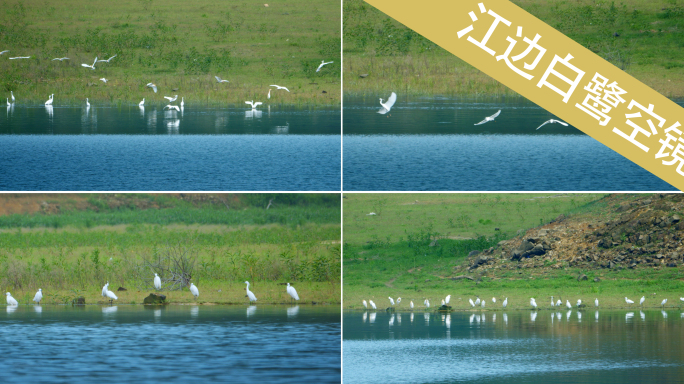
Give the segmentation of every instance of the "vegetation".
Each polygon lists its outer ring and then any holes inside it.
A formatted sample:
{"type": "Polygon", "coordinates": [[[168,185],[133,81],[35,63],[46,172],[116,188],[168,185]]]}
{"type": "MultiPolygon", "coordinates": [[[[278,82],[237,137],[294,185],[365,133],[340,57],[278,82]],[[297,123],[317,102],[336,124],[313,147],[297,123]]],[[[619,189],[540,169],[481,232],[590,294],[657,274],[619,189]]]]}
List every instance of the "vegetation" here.
{"type": "MultiPolygon", "coordinates": [[[[609,1],[579,0],[570,2],[563,0],[513,0],[517,5],[667,97],[684,98],[684,27],[684,4],[679,0],[646,1],[642,0],[609,1]]],[[[344,20],[345,93],[356,95],[382,93],[392,90],[405,94],[490,96],[515,95],[514,92],[425,38],[400,24],[361,0],[344,0],[344,20]],[[369,74],[364,79],[361,74],[369,74]]]]}
{"type": "Polygon", "coordinates": [[[68,2],[50,3],[34,0],[16,0],[4,4],[0,22],[0,50],[9,50],[0,61],[0,85],[7,94],[13,91],[20,104],[45,101],[50,94],[55,93],[55,104],[83,102],[87,96],[92,101],[116,104],[137,104],[144,96],[147,104],[167,103],[161,96],[182,95],[188,105],[199,105],[232,103],[243,104],[245,100],[265,100],[270,84],[287,86],[291,92],[279,91],[272,95],[270,102],[288,104],[322,104],[337,105],[340,101],[340,9],[335,2],[317,2],[313,4],[304,0],[284,0],[270,5],[239,0],[230,3],[202,0],[169,5],[153,0],[126,0],[114,2],[77,0],[68,2]],[[81,63],[92,64],[95,57],[105,59],[115,56],[109,63],[97,63],[94,70],[82,67],[81,63]],[[319,72],[314,72],[323,59],[336,62],[319,72]],[[157,94],[145,86],[150,81],[160,88],[157,94]],[[30,56],[28,60],[7,60],[8,56],[30,56]],[[218,84],[214,78],[215,74],[230,82],[218,84]],[[71,60],[51,61],[59,57],[67,57],[71,60]],[[98,80],[103,77],[109,79],[106,85],[98,80]]]}
{"type": "Polygon", "coordinates": [[[509,308],[529,308],[529,297],[535,297],[538,304],[548,307],[552,295],[575,304],[578,298],[593,306],[593,299],[598,297],[603,307],[623,307],[625,295],[633,299],[646,295],[649,306],[658,306],[663,298],[668,297],[670,305],[680,305],[679,295],[684,289],[684,274],[681,268],[654,269],[650,268],[589,270],[564,264],[561,268],[523,268],[515,261],[504,262],[515,268],[498,268],[484,273],[479,270],[469,271],[469,253],[497,246],[500,241],[524,234],[526,230],[547,223],[561,215],[573,217],[610,220],[613,216],[607,212],[615,208],[598,194],[383,194],[347,194],[344,203],[344,302],[346,308],[361,308],[362,299],[372,299],[383,308],[389,303],[387,297],[402,297],[402,306],[406,309],[410,299],[420,308],[426,297],[435,306],[448,294],[452,294],[452,306],[457,309],[469,309],[468,297],[497,298],[499,305],[488,304],[490,309],[500,309],[501,300],[509,297],[509,308]],[[581,273],[588,275],[586,282],[576,280],[581,273]],[[366,216],[371,210],[375,210],[376,216],[366,216]]]}
{"type": "MultiPolygon", "coordinates": [[[[18,299],[31,296],[42,287],[46,303],[64,303],[79,295],[85,295],[88,303],[106,301],[99,296],[102,285],[109,280],[111,290],[120,286],[128,289],[119,297],[122,303],[140,303],[152,290],[153,270],[146,271],[148,261],[172,250],[179,250],[187,262],[186,271],[200,291],[200,302],[236,303],[244,301],[244,281],[249,280],[261,303],[288,302],[284,284],[290,281],[298,290],[303,303],[338,303],[340,296],[340,214],[339,195],[275,195],[275,199],[289,200],[290,204],[272,204],[268,210],[261,204],[263,195],[125,195],[94,194],[90,195],[46,195],[53,204],[58,205],[65,211],[61,213],[36,212],[1,216],[3,229],[0,233],[0,286],[18,299]],[[239,208],[228,209],[226,201],[239,208]]],[[[170,281],[162,292],[172,302],[192,302],[193,298],[185,287],[182,291],[169,291],[170,281]]],[[[32,195],[18,195],[5,200],[28,199],[32,195]]],[[[161,274],[162,281],[170,277],[161,274]]]]}

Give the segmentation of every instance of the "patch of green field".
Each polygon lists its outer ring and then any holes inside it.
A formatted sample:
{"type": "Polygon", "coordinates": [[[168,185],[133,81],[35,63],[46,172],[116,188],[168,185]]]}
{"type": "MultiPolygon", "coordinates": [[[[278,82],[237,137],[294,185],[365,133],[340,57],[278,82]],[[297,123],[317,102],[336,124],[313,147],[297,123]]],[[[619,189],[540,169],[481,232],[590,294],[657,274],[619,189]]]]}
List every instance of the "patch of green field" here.
{"type": "Polygon", "coordinates": [[[91,102],[130,105],[146,97],[146,105],[167,104],[163,96],[185,97],[186,106],[240,104],[252,99],[266,102],[269,85],[274,84],[288,87],[291,92],[273,91],[269,103],[290,104],[337,105],[340,101],[340,4],[334,1],[284,0],[267,5],[243,0],[230,1],[204,0],[170,4],[153,0],[92,1],[76,0],[48,3],[36,0],[5,2],[0,19],[0,50],[11,50],[0,57],[0,85],[7,96],[12,90],[20,105],[45,101],[50,94],[55,94],[55,105],[84,102],[87,97],[91,102]],[[105,59],[118,55],[108,63],[98,62],[93,70],[82,67],[82,63],[92,64],[95,58],[105,59]],[[334,62],[319,72],[314,72],[322,60],[334,62]],[[160,89],[157,94],[144,86],[151,81],[160,89]],[[32,56],[25,60],[7,60],[15,56],[32,56]],[[217,84],[216,75],[230,82],[217,84]],[[61,57],[69,57],[64,61],[51,61],[61,57]],[[107,85],[98,80],[103,77],[108,79],[107,85]]]}
{"type": "MultiPolygon", "coordinates": [[[[662,0],[658,1],[636,0],[618,1],[514,0],[517,5],[667,97],[674,98],[684,97],[684,65],[678,64],[684,62],[684,4],[677,0],[662,0]]],[[[431,95],[504,96],[516,93],[361,0],[344,0],[344,12],[345,93],[354,95],[386,93],[392,90],[408,95],[431,95]],[[364,79],[361,74],[369,74],[364,79]]]]}

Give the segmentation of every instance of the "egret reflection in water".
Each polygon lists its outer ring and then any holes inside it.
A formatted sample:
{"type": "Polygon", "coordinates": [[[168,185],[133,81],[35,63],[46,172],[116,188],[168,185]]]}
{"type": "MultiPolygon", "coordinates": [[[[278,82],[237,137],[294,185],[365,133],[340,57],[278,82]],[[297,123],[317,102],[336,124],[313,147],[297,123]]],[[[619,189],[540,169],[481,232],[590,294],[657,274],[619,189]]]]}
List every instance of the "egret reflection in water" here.
{"type": "Polygon", "coordinates": [[[294,307],[287,308],[287,314],[288,318],[293,318],[297,316],[299,312],[299,305],[298,305],[294,307]]]}
{"type": "Polygon", "coordinates": [[[118,309],[118,306],[111,306],[107,307],[103,307],[102,310],[103,315],[108,316],[108,315],[112,315],[116,313],[118,309]]]}
{"type": "Polygon", "coordinates": [[[257,307],[254,305],[252,305],[248,307],[246,311],[246,316],[249,317],[255,314],[257,307]]]}

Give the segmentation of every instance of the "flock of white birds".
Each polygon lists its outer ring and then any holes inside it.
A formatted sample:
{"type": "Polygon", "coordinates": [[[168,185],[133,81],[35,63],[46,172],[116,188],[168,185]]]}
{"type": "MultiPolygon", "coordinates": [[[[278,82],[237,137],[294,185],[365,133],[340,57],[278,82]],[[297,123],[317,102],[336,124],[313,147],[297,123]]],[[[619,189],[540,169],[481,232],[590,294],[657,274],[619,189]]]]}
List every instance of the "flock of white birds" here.
{"type": "MultiPolygon", "coordinates": [[[[484,309],[486,305],[486,299],[480,299],[478,296],[474,302],[472,298],[468,299],[471,308],[479,307],[484,309]]],[[[363,306],[367,309],[377,310],[377,305],[371,300],[367,301],[362,299],[363,306]]],[[[388,297],[390,303],[390,307],[394,308],[398,307],[402,300],[400,297],[395,301],[392,297],[388,297]]],[[[561,307],[563,304],[560,299],[554,302],[554,298],[552,295],[550,305],[552,307],[561,307]]],[[[534,298],[530,298],[530,305],[532,309],[536,310],[540,309],[534,298]]],[[[446,298],[441,300],[441,305],[446,306],[450,303],[451,295],[447,295],[446,298]]],[[[426,309],[430,307],[430,303],[427,297],[424,301],[423,305],[426,309]]],[[[508,298],[505,298],[502,303],[502,308],[505,309],[508,304],[508,298]]],[[[569,309],[573,308],[569,300],[566,300],[565,306],[569,309]]],[[[582,300],[578,299],[576,303],[576,307],[581,309],[582,300]]],[[[643,306],[646,299],[644,295],[640,300],[639,305],[643,306]]],[[[597,309],[599,306],[599,302],[598,298],[595,298],[594,305],[597,309]]],[[[660,306],[664,307],[668,300],[667,298],[661,301],[660,306]]],[[[625,302],[628,304],[633,304],[635,302],[625,297],[625,302]]],[[[414,305],[413,301],[410,301],[409,306],[410,311],[414,309],[414,305]]],[[[497,300],[494,296],[492,299],[492,304],[496,304],[497,300]]],[[[684,302],[684,297],[680,297],[680,301],[684,302]]]]}
{"type": "MultiPolygon", "coordinates": [[[[101,293],[102,297],[106,297],[110,301],[110,305],[113,304],[113,300],[119,300],[115,293],[108,289],[109,285],[108,281],[103,287],[101,293]]],[[[300,300],[296,289],[288,283],[287,284],[286,292],[292,299],[296,301],[300,300]]],[[[246,295],[248,298],[250,303],[257,301],[257,298],[253,292],[249,288],[250,283],[245,280],[246,288],[246,295]]],[[[10,292],[6,292],[6,297],[7,305],[11,306],[15,306],[19,305],[16,299],[13,298],[10,292]]],[[[194,283],[190,283],[189,290],[195,299],[199,298],[199,291],[197,287],[194,283]]],[[[156,272],[153,282],[155,289],[160,290],[162,289],[162,281],[156,272]]],[[[35,295],[33,300],[38,306],[43,298],[42,289],[39,289],[35,295]]]]}
{"type": "MultiPolygon", "coordinates": [[[[114,55],[106,59],[99,59],[96,55],[93,64],[82,63],[81,66],[85,68],[89,68],[92,70],[96,70],[95,65],[99,62],[104,62],[108,63],[118,55],[114,55]]],[[[184,97],[182,97],[180,106],[169,104],[163,108],[166,109],[180,111],[184,108],[184,97]]],[[[252,101],[245,101],[246,104],[250,104],[253,111],[263,102],[256,102],[252,101]]],[[[325,65],[333,63],[333,61],[327,62],[323,59],[315,72],[319,72],[325,65]]],[[[11,103],[8,97],[7,100],[7,106],[12,107],[15,102],[15,97],[12,90],[11,93],[11,103]]],[[[153,83],[151,82],[145,85],[156,93],[158,92],[158,87],[153,83]]],[[[46,107],[52,106],[53,102],[54,94],[51,94],[49,98],[45,103],[46,107]]],[[[290,92],[287,87],[276,85],[271,85],[268,87],[274,87],[278,90],[284,90],[290,92]]],[[[163,97],[169,101],[169,103],[176,101],[178,95],[173,96],[175,97],[165,96],[163,97]]],[[[214,76],[218,83],[228,83],[229,81],[221,78],[218,76],[214,76]]],[[[31,56],[22,57],[10,57],[9,60],[22,59],[30,59],[31,56]]],[[[60,58],[55,58],[51,61],[58,61],[71,60],[67,57],[60,58]]],[[[145,102],[145,97],[139,104],[139,107],[144,108],[145,102]]],[[[104,83],[107,84],[109,80],[103,77],[103,78],[98,79],[104,83]]],[[[271,92],[272,88],[269,88],[267,98],[271,99],[271,92]]],[[[90,109],[90,104],[88,98],[86,98],[86,107],[90,109]]],[[[1,51],[0,55],[2,55],[9,52],[9,50],[1,51]]]]}

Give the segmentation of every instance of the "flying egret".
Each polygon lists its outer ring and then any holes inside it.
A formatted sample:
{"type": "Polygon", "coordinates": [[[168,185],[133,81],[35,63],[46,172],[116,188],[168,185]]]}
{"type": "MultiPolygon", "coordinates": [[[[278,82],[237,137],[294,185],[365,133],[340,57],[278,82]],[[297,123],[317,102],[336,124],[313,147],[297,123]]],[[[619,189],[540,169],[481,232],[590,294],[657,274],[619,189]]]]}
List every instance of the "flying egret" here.
{"type": "Polygon", "coordinates": [[[83,63],[81,64],[83,68],[84,67],[91,68],[93,70],[95,69],[94,65],[96,64],[98,60],[96,56],[95,60],[92,65],[87,64],[83,63]]]}
{"type": "Polygon", "coordinates": [[[474,303],[475,305],[479,305],[481,300],[480,300],[479,296],[478,296],[474,303]]]}
{"type": "Polygon", "coordinates": [[[144,97],[143,99],[139,104],[138,103],[139,107],[144,107],[145,99],[144,97]]]}
{"type": "Polygon", "coordinates": [[[7,304],[11,306],[17,306],[18,304],[18,302],[13,298],[9,292],[7,292],[6,295],[7,304]]]}
{"type": "Polygon", "coordinates": [[[111,59],[115,58],[118,55],[115,55],[113,56],[108,59],[104,60],[104,59],[100,60],[96,60],[100,62],[105,62],[109,63],[111,59]]]}
{"type": "Polygon", "coordinates": [[[170,102],[175,102],[173,101],[177,100],[177,95],[173,96],[175,97],[164,96],[164,98],[168,100],[170,102]]]}
{"type": "Polygon", "coordinates": [[[324,62],[326,61],[322,60],[320,65],[318,67],[316,71],[317,72],[319,72],[323,66],[329,64],[333,63],[333,61],[329,62],[324,62]]]}
{"type": "Polygon", "coordinates": [[[410,309],[414,309],[414,305],[413,301],[410,301],[410,309]]]}
{"type": "Polygon", "coordinates": [[[90,104],[88,98],[86,98],[86,107],[89,108],[90,108],[90,104]]]}
{"type": "Polygon", "coordinates": [[[599,306],[599,302],[597,298],[595,298],[595,302],[593,303],[595,303],[595,307],[598,307],[599,306]]]}
{"type": "Polygon", "coordinates": [[[0,53],[1,56],[3,54],[11,51],[8,50],[5,50],[1,52],[0,53]]]}
{"type": "Polygon", "coordinates": [[[393,305],[394,307],[395,303],[394,300],[390,297],[388,297],[392,307],[393,305]]]}
{"type": "Polygon", "coordinates": [[[505,298],[505,299],[502,305],[503,305],[504,310],[505,309],[507,305],[507,298],[505,298]]]}
{"type": "Polygon", "coordinates": [[[570,303],[569,304],[569,300],[566,300],[566,307],[569,309],[573,308],[572,307],[570,303]]]}
{"type": "Polygon", "coordinates": [[[492,121],[494,121],[495,118],[498,117],[501,112],[501,109],[494,114],[490,116],[487,117],[483,120],[478,123],[474,124],[475,125],[479,125],[492,121]]]}
{"type": "Polygon", "coordinates": [[[364,307],[367,309],[368,307],[368,302],[367,304],[366,300],[363,300],[362,302],[364,307]]]}
{"type": "Polygon", "coordinates": [[[108,282],[103,286],[102,291],[102,296],[105,297],[106,297],[106,293],[108,289],[109,282],[108,282]]]}
{"type": "Polygon", "coordinates": [[[160,290],[161,288],[161,280],[157,273],[155,273],[154,281],[154,285],[155,289],[160,290]]]}
{"type": "Polygon", "coordinates": [[[107,296],[110,300],[110,305],[114,304],[113,303],[113,300],[118,300],[118,298],[112,291],[108,290],[106,292],[106,298],[107,296]]]}
{"type": "Polygon", "coordinates": [[[50,97],[45,103],[46,106],[54,104],[53,103],[53,95],[54,94],[50,95],[50,97]]]}
{"type": "Polygon", "coordinates": [[[9,58],[9,60],[22,59],[28,59],[31,57],[29,56],[27,57],[13,57],[9,58]]]}
{"type": "Polygon", "coordinates": [[[448,295],[445,299],[445,303],[448,304],[449,304],[451,296],[452,295],[448,295]]]}
{"type": "Polygon", "coordinates": [[[218,83],[229,82],[228,80],[224,80],[217,76],[215,76],[216,79],[218,83]]]}
{"type": "Polygon", "coordinates": [[[396,93],[392,92],[390,96],[384,104],[382,98],[380,98],[380,103],[382,107],[382,108],[378,110],[379,115],[380,114],[385,114],[389,113],[392,107],[395,103],[397,98],[396,93]]]}
{"type": "Polygon", "coordinates": [[[665,299],[661,302],[661,307],[665,307],[664,306],[668,300],[667,298],[665,299]]]}
{"type": "Polygon", "coordinates": [[[632,304],[635,302],[631,300],[626,297],[625,296],[625,300],[627,304],[632,304]]]}
{"type": "Polygon", "coordinates": [[[641,296],[643,297],[641,298],[639,304],[642,305],[643,305],[643,304],[645,300],[645,296],[641,296]]]}
{"type": "Polygon", "coordinates": [[[541,128],[543,126],[550,123],[558,123],[564,126],[568,126],[568,124],[562,121],[551,119],[549,120],[548,120],[543,123],[538,127],[535,129],[537,130],[541,128]]]}
{"type": "MultiPolygon", "coordinates": [[[[290,92],[288,88],[282,86],[276,85],[269,85],[272,87],[276,87],[277,89],[278,90],[283,89],[287,91],[288,92],[290,92]]],[[[269,90],[270,92],[270,89],[269,90]]]]}
{"type": "Polygon", "coordinates": [[[255,295],[249,289],[249,285],[251,284],[247,281],[245,281],[246,285],[246,293],[249,299],[250,303],[253,302],[257,301],[257,299],[255,295]]]}
{"type": "Polygon", "coordinates": [[[70,60],[70,59],[66,57],[61,57],[63,58],[56,58],[52,59],[52,61],[56,61],[57,60],[61,61],[66,60],[70,60]]]}
{"type": "Polygon", "coordinates": [[[43,297],[42,293],[42,289],[39,289],[36,293],[33,299],[33,301],[37,303],[39,305],[43,297]]]}
{"type": "Polygon", "coordinates": [[[534,298],[531,298],[530,301],[530,305],[534,307],[534,309],[538,309],[537,304],[534,298]]]}
{"type": "Polygon", "coordinates": [[[149,87],[153,89],[154,93],[157,93],[158,89],[157,91],[157,87],[156,85],[152,83],[149,83],[145,86],[148,87],[149,87]]]}
{"type": "Polygon", "coordinates": [[[104,82],[106,84],[107,83],[107,79],[105,78],[100,78],[99,80],[104,82]]]}
{"type": "Polygon", "coordinates": [[[579,298],[577,302],[577,307],[579,308],[582,302],[581,298],[580,300],[579,298]]]}
{"type": "Polygon", "coordinates": [[[195,283],[191,283],[189,288],[191,292],[195,299],[197,299],[199,295],[199,291],[197,287],[193,284],[195,283]]]}
{"type": "Polygon", "coordinates": [[[253,100],[251,101],[245,101],[246,104],[250,104],[252,109],[254,110],[258,106],[262,104],[262,102],[254,102],[253,100]]]}
{"type": "Polygon", "coordinates": [[[170,105],[166,105],[163,109],[167,109],[168,108],[169,110],[174,109],[175,109],[175,110],[180,112],[180,108],[178,106],[172,105],[168,104],[170,105]]]}
{"type": "Polygon", "coordinates": [[[374,212],[369,212],[371,213],[365,215],[371,216],[378,215],[374,212]]]}
{"type": "Polygon", "coordinates": [[[475,306],[475,305],[473,301],[471,301],[473,300],[469,298],[469,302],[472,308],[473,307],[475,306]]]}
{"type": "Polygon", "coordinates": [[[369,303],[374,310],[378,309],[377,308],[375,304],[372,300],[369,300],[369,303]]]}
{"type": "Polygon", "coordinates": [[[184,106],[184,98],[183,96],[180,104],[181,108],[185,107],[184,106]]]}
{"type": "Polygon", "coordinates": [[[298,301],[299,299],[299,297],[294,287],[291,286],[290,283],[287,283],[287,290],[286,288],[287,293],[291,296],[291,298],[298,301]]]}
{"type": "Polygon", "coordinates": [[[11,91],[11,95],[12,103],[16,102],[15,101],[15,98],[13,94],[13,91],[11,91]]]}

